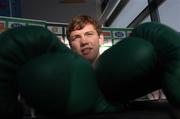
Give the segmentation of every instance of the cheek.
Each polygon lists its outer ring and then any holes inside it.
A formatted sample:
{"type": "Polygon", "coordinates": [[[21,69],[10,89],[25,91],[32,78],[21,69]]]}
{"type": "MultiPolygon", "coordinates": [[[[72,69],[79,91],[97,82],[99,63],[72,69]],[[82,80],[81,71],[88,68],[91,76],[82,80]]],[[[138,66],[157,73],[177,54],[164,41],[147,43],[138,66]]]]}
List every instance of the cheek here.
{"type": "Polygon", "coordinates": [[[99,47],[100,43],[99,45],[99,39],[94,41],[94,46],[99,47]]]}
{"type": "Polygon", "coordinates": [[[77,42],[72,42],[70,45],[73,50],[78,51],[80,48],[80,44],[77,42]]]}

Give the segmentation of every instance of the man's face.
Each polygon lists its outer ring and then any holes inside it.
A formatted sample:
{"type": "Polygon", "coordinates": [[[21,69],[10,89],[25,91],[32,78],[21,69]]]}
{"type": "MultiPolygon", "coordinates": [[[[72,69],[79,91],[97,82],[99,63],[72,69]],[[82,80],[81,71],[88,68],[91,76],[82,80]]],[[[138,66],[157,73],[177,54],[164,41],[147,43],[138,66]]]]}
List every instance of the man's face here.
{"type": "Polygon", "coordinates": [[[72,32],[71,31],[69,43],[73,51],[74,51],[82,56],[86,59],[93,63],[95,61],[99,54],[99,40],[103,38],[103,36],[99,36],[97,32],[94,28],[93,25],[89,24],[87,24],[84,28],[80,30],[76,30],[72,32]]]}

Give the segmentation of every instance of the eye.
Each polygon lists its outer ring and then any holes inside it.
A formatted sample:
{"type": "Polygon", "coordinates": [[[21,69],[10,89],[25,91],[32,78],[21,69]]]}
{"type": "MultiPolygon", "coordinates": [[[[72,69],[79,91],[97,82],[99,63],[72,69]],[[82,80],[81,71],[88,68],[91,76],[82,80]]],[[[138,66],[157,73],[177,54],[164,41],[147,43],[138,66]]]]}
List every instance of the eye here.
{"type": "Polygon", "coordinates": [[[93,35],[93,33],[89,33],[87,34],[88,36],[93,35]]]}
{"type": "Polygon", "coordinates": [[[90,37],[91,36],[95,34],[93,32],[89,32],[85,34],[87,35],[86,36],[90,37]]]}
{"type": "Polygon", "coordinates": [[[71,39],[69,40],[74,41],[80,38],[80,36],[78,35],[76,35],[69,38],[71,39]]]}

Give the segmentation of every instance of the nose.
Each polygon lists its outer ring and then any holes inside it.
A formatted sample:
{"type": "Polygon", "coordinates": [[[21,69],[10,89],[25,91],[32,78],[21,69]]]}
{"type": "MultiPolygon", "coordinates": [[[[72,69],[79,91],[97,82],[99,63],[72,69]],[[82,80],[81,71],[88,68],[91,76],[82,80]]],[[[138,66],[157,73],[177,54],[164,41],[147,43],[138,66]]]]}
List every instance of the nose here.
{"type": "Polygon", "coordinates": [[[81,39],[81,46],[87,45],[88,43],[88,39],[85,38],[85,36],[82,36],[81,39]]]}

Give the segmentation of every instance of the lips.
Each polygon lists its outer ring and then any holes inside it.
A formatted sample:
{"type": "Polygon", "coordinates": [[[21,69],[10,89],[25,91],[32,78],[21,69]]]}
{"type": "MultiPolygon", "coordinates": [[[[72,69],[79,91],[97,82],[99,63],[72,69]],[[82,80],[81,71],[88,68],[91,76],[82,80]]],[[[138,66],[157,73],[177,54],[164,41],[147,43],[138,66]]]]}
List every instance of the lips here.
{"type": "Polygon", "coordinates": [[[83,55],[87,55],[90,54],[92,48],[83,48],[81,51],[83,55]]]}

